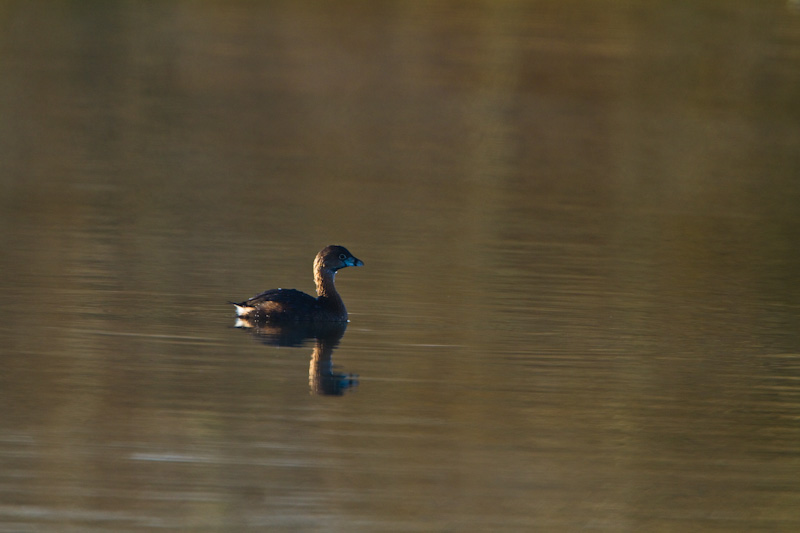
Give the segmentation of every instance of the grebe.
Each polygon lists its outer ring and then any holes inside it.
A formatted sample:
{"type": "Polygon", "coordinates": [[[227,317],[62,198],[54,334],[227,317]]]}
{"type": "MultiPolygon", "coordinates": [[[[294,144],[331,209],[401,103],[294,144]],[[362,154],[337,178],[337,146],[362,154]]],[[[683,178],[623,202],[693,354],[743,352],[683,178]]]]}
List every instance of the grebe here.
{"type": "Polygon", "coordinates": [[[251,320],[275,322],[348,322],[348,315],[342,300],[335,287],[334,278],[337,271],[343,268],[363,266],[363,262],[352,255],[346,248],[336,245],[331,245],[320,251],[314,261],[314,279],[318,298],[294,289],[276,289],[268,290],[240,303],[234,303],[238,316],[251,320]]]}

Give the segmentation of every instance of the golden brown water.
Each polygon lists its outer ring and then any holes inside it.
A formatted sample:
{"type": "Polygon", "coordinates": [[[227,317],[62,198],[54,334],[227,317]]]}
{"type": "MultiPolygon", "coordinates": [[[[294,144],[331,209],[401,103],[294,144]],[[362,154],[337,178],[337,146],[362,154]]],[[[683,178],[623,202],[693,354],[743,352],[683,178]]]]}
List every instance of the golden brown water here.
{"type": "Polygon", "coordinates": [[[510,2],[377,2],[5,3],[0,16],[0,531],[641,531],[735,532],[800,530],[800,102],[800,14],[792,2],[674,2],[643,6],[628,2],[510,2]],[[367,265],[336,276],[352,320],[338,345],[234,328],[233,308],[225,304],[277,286],[312,291],[311,263],[316,251],[332,242],[346,246],[367,265]]]}

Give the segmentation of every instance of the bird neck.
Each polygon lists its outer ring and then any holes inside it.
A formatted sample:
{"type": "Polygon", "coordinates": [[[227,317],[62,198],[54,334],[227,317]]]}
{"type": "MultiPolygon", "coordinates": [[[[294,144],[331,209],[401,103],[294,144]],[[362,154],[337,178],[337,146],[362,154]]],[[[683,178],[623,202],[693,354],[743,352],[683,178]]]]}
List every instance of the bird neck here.
{"type": "Polygon", "coordinates": [[[340,296],[335,287],[334,279],[335,277],[335,271],[327,269],[320,269],[315,271],[314,279],[318,296],[318,301],[324,305],[331,311],[342,316],[346,316],[346,310],[340,296]]]}

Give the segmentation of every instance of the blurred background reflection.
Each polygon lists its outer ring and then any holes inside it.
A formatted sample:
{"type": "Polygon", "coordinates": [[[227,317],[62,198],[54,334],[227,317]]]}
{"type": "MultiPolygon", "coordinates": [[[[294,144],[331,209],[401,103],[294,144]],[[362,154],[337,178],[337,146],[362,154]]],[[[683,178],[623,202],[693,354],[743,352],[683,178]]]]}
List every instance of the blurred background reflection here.
{"type": "Polygon", "coordinates": [[[0,531],[143,531],[159,528],[198,531],[800,531],[800,98],[800,14],[792,2],[507,1],[495,2],[5,2],[0,11],[0,531]],[[344,244],[367,265],[336,278],[352,320],[346,330],[329,335],[237,329],[229,302],[275,286],[313,291],[309,258],[327,244],[344,244]]]}

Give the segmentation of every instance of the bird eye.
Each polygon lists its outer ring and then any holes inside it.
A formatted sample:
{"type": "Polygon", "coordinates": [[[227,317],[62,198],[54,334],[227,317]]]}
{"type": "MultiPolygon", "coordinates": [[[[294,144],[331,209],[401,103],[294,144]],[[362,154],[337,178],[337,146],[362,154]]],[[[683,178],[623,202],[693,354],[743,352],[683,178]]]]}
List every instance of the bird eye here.
{"type": "Polygon", "coordinates": [[[343,261],[347,259],[347,258],[346,254],[339,254],[338,258],[343,261]]]}

